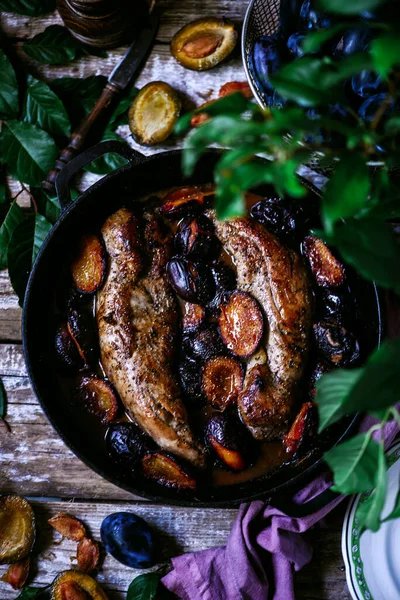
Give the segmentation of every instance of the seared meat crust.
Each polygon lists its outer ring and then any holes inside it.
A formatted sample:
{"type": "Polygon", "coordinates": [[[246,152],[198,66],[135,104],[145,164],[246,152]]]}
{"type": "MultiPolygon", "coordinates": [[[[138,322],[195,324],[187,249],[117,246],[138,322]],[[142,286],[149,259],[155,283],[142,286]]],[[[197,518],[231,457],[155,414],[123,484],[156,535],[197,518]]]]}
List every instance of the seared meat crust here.
{"type": "Polygon", "coordinates": [[[194,437],[188,423],[188,416],[180,396],[180,390],[172,371],[175,349],[175,336],[178,324],[178,313],[175,297],[164,275],[164,266],[170,255],[171,233],[165,231],[156,217],[148,217],[144,236],[140,235],[141,223],[133,213],[123,208],[108,218],[101,230],[110,259],[110,268],[103,288],[98,292],[96,310],[102,363],[106,374],[117,390],[126,409],[133,418],[161,447],[182,457],[200,467],[204,465],[204,450],[194,437]]]}
{"type": "Polygon", "coordinates": [[[216,232],[226,251],[230,254],[237,269],[238,288],[252,295],[260,303],[269,326],[265,331],[264,339],[258,352],[249,359],[243,390],[238,401],[239,410],[243,421],[256,439],[271,440],[281,436],[287,429],[298,381],[301,377],[306,358],[311,319],[311,292],[306,273],[299,255],[281,244],[276,237],[251,218],[242,217],[224,221],[215,220],[216,232]]]}

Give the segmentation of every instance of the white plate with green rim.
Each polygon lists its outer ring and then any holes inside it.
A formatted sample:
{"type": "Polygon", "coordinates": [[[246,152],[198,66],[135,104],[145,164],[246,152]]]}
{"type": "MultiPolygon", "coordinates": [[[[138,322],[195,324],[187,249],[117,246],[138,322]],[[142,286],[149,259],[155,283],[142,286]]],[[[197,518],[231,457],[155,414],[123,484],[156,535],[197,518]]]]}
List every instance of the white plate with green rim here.
{"type": "MultiPolygon", "coordinates": [[[[378,532],[364,531],[360,537],[357,517],[359,506],[367,500],[369,493],[356,495],[350,502],[345,516],[342,533],[342,552],[346,569],[346,579],[353,600],[400,600],[400,519],[392,520],[382,524],[378,532]]],[[[400,440],[388,449],[387,453],[388,467],[388,491],[383,513],[383,519],[393,511],[400,484],[400,440]]]]}

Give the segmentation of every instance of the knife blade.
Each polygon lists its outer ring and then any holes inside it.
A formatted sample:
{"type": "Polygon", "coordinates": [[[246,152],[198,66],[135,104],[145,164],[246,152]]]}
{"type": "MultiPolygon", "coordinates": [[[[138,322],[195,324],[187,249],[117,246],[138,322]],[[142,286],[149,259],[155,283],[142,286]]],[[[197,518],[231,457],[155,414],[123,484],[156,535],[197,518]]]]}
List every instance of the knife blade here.
{"type": "Polygon", "coordinates": [[[88,142],[93,131],[97,133],[103,129],[99,125],[104,119],[105,113],[110,112],[117,97],[139,73],[152,47],[157,31],[160,18],[160,11],[159,7],[154,7],[146,22],[135,40],[122,59],[109,76],[107,83],[95,105],[90,113],[73,133],[68,145],[61,153],[56,162],[54,167],[48,174],[41,187],[50,194],[54,193],[55,179],[60,171],[88,142]]]}
{"type": "Polygon", "coordinates": [[[147,22],[132,45],[127,51],[124,57],[114,69],[108,78],[108,82],[120,90],[124,90],[134,77],[140,70],[152,46],[153,41],[157,32],[160,18],[160,9],[155,6],[148,18],[147,22]]]}

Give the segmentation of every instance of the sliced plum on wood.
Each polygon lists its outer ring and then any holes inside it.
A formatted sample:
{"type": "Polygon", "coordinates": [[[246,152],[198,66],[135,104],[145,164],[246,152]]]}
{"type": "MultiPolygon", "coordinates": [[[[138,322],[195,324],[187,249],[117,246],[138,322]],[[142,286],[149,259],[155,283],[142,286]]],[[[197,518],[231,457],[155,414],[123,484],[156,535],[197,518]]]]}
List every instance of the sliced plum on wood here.
{"type": "Polygon", "coordinates": [[[222,411],[236,402],[239,395],[242,389],[244,373],[242,364],[236,358],[225,356],[219,356],[209,359],[204,366],[202,376],[202,385],[207,401],[216,408],[222,411]]]}
{"type": "Polygon", "coordinates": [[[79,245],[78,250],[71,266],[72,277],[77,290],[83,294],[94,294],[102,285],[104,281],[106,273],[106,253],[104,244],[101,238],[94,234],[87,234],[82,236],[79,245]]]}
{"type": "Polygon", "coordinates": [[[318,285],[325,287],[337,287],[343,284],[345,277],[344,267],[334,256],[331,251],[322,240],[314,236],[310,235],[305,238],[302,243],[302,250],[310,265],[311,271],[318,285]]]}
{"type": "Polygon", "coordinates": [[[92,414],[99,418],[102,423],[106,423],[114,420],[118,413],[119,405],[116,393],[110,383],[105,380],[93,375],[86,375],[81,377],[78,383],[77,394],[78,403],[92,414]]]}
{"type": "Polygon", "coordinates": [[[34,513],[30,505],[24,498],[13,495],[0,496],[0,564],[14,563],[23,559],[31,552],[35,539],[36,530],[34,513]]]}
{"type": "Polygon", "coordinates": [[[65,513],[58,513],[48,520],[48,523],[59,533],[65,538],[69,539],[69,540],[78,542],[85,538],[87,533],[84,524],[78,519],[72,515],[65,513]]]}
{"type": "Polygon", "coordinates": [[[215,283],[210,268],[205,264],[188,260],[184,258],[175,257],[167,262],[166,269],[168,280],[176,293],[182,299],[195,304],[205,305],[215,296],[215,283]]]}
{"type": "Polygon", "coordinates": [[[209,261],[218,258],[221,251],[221,244],[215,233],[213,222],[204,215],[200,215],[194,218],[187,217],[180,222],[175,238],[175,248],[178,254],[182,254],[191,259],[203,259],[209,261]]]}
{"type": "Polygon", "coordinates": [[[0,577],[0,579],[11,586],[15,590],[19,590],[23,588],[26,582],[29,575],[30,567],[30,560],[29,556],[24,559],[10,565],[6,573],[0,577]]]}
{"type": "Polygon", "coordinates": [[[182,309],[183,313],[182,320],[182,324],[184,332],[189,331],[195,329],[199,327],[204,323],[206,316],[205,309],[201,305],[188,302],[183,302],[183,306],[182,309]]]}
{"type": "Polygon", "coordinates": [[[183,489],[195,489],[197,485],[196,479],[192,476],[188,470],[184,467],[173,457],[161,452],[150,452],[143,457],[142,462],[142,468],[144,476],[164,486],[183,489]]]}
{"type": "Polygon", "coordinates": [[[202,18],[194,21],[186,25],[177,32],[173,38],[171,44],[171,54],[180,64],[186,68],[198,71],[209,70],[224,60],[232,51],[236,45],[237,35],[233,23],[223,19],[211,18],[202,18]]]}
{"type": "Polygon", "coordinates": [[[249,434],[242,424],[235,417],[226,413],[217,413],[211,416],[206,425],[205,432],[206,442],[209,448],[212,452],[217,457],[224,467],[234,471],[241,471],[251,464],[251,460],[254,447],[249,434]]]}
{"type": "Polygon", "coordinates": [[[167,83],[160,81],[155,81],[149,83],[142,88],[136,97],[129,110],[129,126],[132,133],[138,143],[151,146],[165,141],[172,133],[180,113],[181,109],[181,101],[176,91],[167,83]]]}
{"type": "Polygon", "coordinates": [[[78,350],[77,346],[69,330],[67,323],[61,323],[56,331],[55,338],[55,348],[57,357],[60,364],[68,368],[79,368],[83,366],[85,362],[78,350]]]}
{"type": "Polygon", "coordinates": [[[209,204],[208,200],[215,194],[214,186],[210,185],[204,185],[200,186],[190,186],[171,191],[164,197],[163,202],[159,210],[161,214],[169,219],[176,220],[180,219],[186,216],[193,216],[203,211],[209,204]]]}
{"type": "Polygon", "coordinates": [[[99,348],[98,331],[92,309],[86,305],[80,306],[72,301],[69,306],[68,315],[68,323],[67,325],[70,336],[75,344],[82,361],[87,365],[95,365],[99,357],[99,348]]]}
{"type": "Polygon", "coordinates": [[[303,404],[288,433],[284,437],[283,441],[287,452],[293,454],[298,453],[301,451],[305,452],[310,448],[312,440],[315,440],[318,429],[318,411],[315,403],[311,401],[303,404]]]}
{"type": "Polygon", "coordinates": [[[70,570],[62,572],[58,575],[52,585],[51,592],[51,600],[108,600],[108,598],[98,582],[89,575],[75,570],[70,570]]]}
{"type": "Polygon", "coordinates": [[[97,542],[89,538],[85,537],[78,543],[77,550],[77,561],[79,570],[85,573],[91,572],[97,569],[100,559],[100,551],[99,546],[97,542]]]}
{"type": "Polygon", "coordinates": [[[252,355],[257,349],[263,336],[264,326],[264,321],[260,306],[256,300],[250,295],[244,292],[236,291],[230,297],[227,303],[221,306],[218,322],[222,339],[229,350],[236,356],[242,358],[246,358],[252,355]]]}
{"type": "Polygon", "coordinates": [[[118,464],[125,468],[131,468],[139,464],[142,457],[153,445],[152,440],[133,422],[112,423],[107,431],[106,440],[106,445],[111,458],[118,464]]]}
{"type": "Polygon", "coordinates": [[[320,321],[313,325],[314,338],[317,352],[319,356],[328,361],[334,365],[345,367],[356,363],[360,356],[360,351],[358,342],[353,333],[347,330],[340,322],[330,319],[331,320],[320,321]]]}

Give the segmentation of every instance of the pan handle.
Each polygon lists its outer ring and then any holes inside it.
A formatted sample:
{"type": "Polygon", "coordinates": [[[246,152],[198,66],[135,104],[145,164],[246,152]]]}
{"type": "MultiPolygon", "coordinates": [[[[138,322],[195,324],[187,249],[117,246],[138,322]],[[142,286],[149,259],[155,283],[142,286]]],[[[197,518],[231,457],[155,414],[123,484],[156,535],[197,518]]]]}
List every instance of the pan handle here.
{"type": "Polygon", "coordinates": [[[327,489],[310,500],[302,504],[297,504],[289,497],[274,497],[273,501],[273,505],[290,517],[299,518],[305,517],[311,515],[324,507],[328,504],[340,497],[340,494],[335,492],[329,488],[327,489]]]}
{"type": "Polygon", "coordinates": [[[107,153],[114,153],[126,159],[133,164],[141,162],[145,157],[139,152],[131,148],[127,144],[116,141],[106,141],[97,144],[87,149],[69,161],[59,173],[56,179],[55,184],[56,191],[62,212],[72,203],[69,185],[71,178],[87,164],[107,153]]]}

